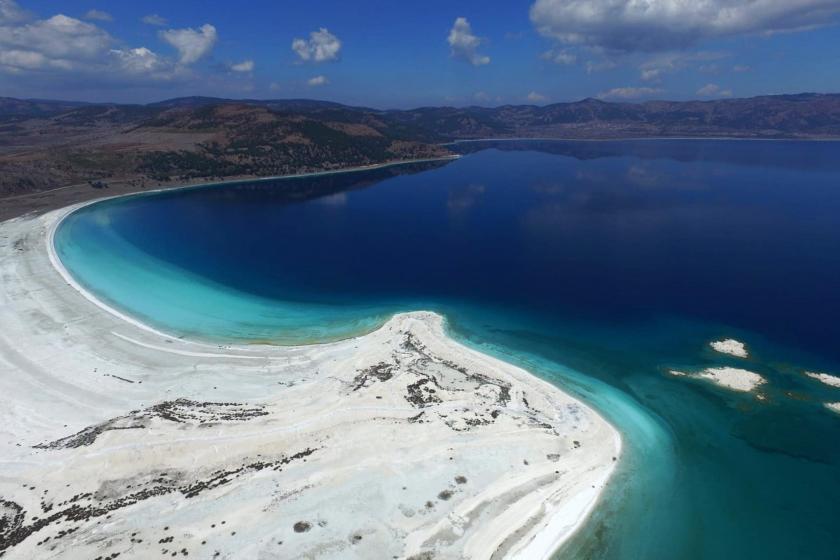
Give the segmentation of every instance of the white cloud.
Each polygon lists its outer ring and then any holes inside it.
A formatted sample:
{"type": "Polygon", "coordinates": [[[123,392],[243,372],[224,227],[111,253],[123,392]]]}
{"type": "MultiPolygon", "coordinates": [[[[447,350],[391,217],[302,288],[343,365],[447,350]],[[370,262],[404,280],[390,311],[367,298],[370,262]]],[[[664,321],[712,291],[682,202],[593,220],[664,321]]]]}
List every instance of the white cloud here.
{"type": "Polygon", "coordinates": [[[197,61],[211,51],[217,40],[217,34],[216,29],[213,25],[205,24],[197,29],[190,28],[176,29],[171,29],[159,32],[160,38],[175,48],[179,54],[179,60],[181,64],[189,65],[197,61]]]}
{"type": "Polygon", "coordinates": [[[29,19],[30,15],[22,9],[19,6],[14,0],[0,0],[0,25],[20,22],[29,19]]]}
{"type": "Polygon", "coordinates": [[[840,11],[839,0],[536,0],[530,10],[531,21],[540,34],[568,44],[596,46],[619,51],[652,51],[687,47],[703,39],[753,33],[770,33],[802,30],[832,22],[840,11]]]}
{"type": "Polygon", "coordinates": [[[255,64],[253,60],[248,59],[241,62],[230,65],[229,69],[235,72],[240,72],[245,73],[254,71],[255,64]]]}
{"type": "Polygon", "coordinates": [[[560,65],[568,65],[575,64],[577,60],[577,56],[574,54],[564,49],[551,49],[541,54],[541,58],[560,65]]]}
{"type": "Polygon", "coordinates": [[[737,65],[733,66],[732,71],[738,73],[743,73],[751,71],[751,67],[747,65],[737,65]]]}
{"type": "Polygon", "coordinates": [[[91,9],[85,14],[84,18],[88,20],[104,21],[107,22],[113,21],[113,17],[107,12],[95,9],[91,9]]]}
{"type": "Polygon", "coordinates": [[[447,41],[451,49],[451,56],[463,59],[475,66],[487,65],[490,61],[490,57],[476,52],[484,40],[473,34],[470,24],[466,18],[462,17],[457,17],[448,35],[447,41]]]}
{"type": "Polygon", "coordinates": [[[615,88],[599,94],[597,98],[604,99],[636,99],[650,97],[664,91],[658,88],[642,87],[621,87],[619,88],[615,88]]]}
{"type": "Polygon", "coordinates": [[[2,50],[0,53],[0,67],[10,73],[17,73],[24,70],[35,70],[44,68],[49,66],[49,60],[41,53],[31,51],[13,50],[2,50]]]}
{"type": "MultiPolygon", "coordinates": [[[[100,98],[112,96],[107,91],[122,89],[130,97],[135,88],[167,88],[166,91],[186,91],[170,89],[188,84],[200,85],[222,91],[245,92],[251,85],[249,80],[235,79],[227,73],[200,73],[182,62],[203,54],[200,40],[197,47],[190,50],[179,49],[177,53],[167,54],[156,52],[153,45],[140,45],[132,44],[111,35],[94,21],[84,21],[61,14],[43,18],[19,9],[14,0],[0,0],[0,83],[8,84],[7,88],[13,95],[42,97],[55,95],[56,90],[64,95],[92,95],[100,98]]],[[[215,40],[215,29],[205,27],[196,31],[205,44],[215,40]]]]}
{"type": "Polygon", "coordinates": [[[55,79],[58,84],[86,81],[95,75],[97,84],[131,84],[137,79],[171,80],[177,77],[185,77],[189,74],[178,68],[172,60],[162,57],[145,47],[132,48],[121,46],[120,42],[95,24],[59,14],[45,19],[38,19],[17,9],[17,5],[9,0],[0,0],[0,73],[15,74],[17,83],[24,84],[26,79],[43,84],[55,79]]]}
{"type": "Polygon", "coordinates": [[[658,81],[663,73],[663,69],[659,68],[642,68],[640,76],[642,80],[647,81],[658,81]]]}
{"type": "Polygon", "coordinates": [[[587,61],[586,68],[587,74],[592,74],[592,73],[610,70],[616,68],[618,64],[614,61],[609,59],[604,59],[599,61],[587,61]]]}
{"type": "MultiPolygon", "coordinates": [[[[498,95],[494,97],[485,91],[478,91],[473,94],[473,99],[478,102],[486,104],[491,103],[502,103],[502,96],[498,95]]],[[[458,99],[453,97],[452,101],[456,101],[458,99]]]]}
{"type": "Polygon", "coordinates": [[[148,25],[156,26],[160,27],[164,26],[168,24],[168,20],[157,14],[149,14],[140,19],[142,22],[148,25]]]}
{"type": "Polygon", "coordinates": [[[726,58],[731,55],[724,52],[711,51],[679,52],[674,51],[659,54],[639,65],[641,80],[657,82],[666,74],[678,71],[699,63],[698,70],[707,72],[714,71],[715,65],[708,63],[726,58]]]}
{"type": "Polygon", "coordinates": [[[527,100],[533,103],[538,103],[547,101],[547,96],[546,96],[535,91],[531,91],[527,96],[527,100]]]}
{"type": "Polygon", "coordinates": [[[145,47],[140,47],[131,49],[113,49],[109,52],[118,62],[119,66],[128,73],[133,74],[140,74],[147,73],[163,69],[167,65],[157,54],[145,47]]]}
{"type": "Polygon", "coordinates": [[[317,31],[311,32],[309,40],[298,38],[294,39],[291,46],[292,50],[298,55],[301,61],[317,63],[336,60],[338,59],[342,44],[338,37],[331,33],[325,28],[321,28],[317,31]]]}
{"type": "Polygon", "coordinates": [[[313,87],[325,85],[329,83],[329,81],[327,77],[323,75],[319,75],[309,79],[307,82],[308,85],[313,87]]]}
{"type": "Polygon", "coordinates": [[[0,51],[5,53],[3,66],[17,69],[54,68],[68,69],[100,56],[108,50],[113,41],[109,34],[92,24],[59,14],[45,20],[35,20],[20,24],[10,24],[6,19],[0,26],[0,51]]]}
{"type": "Polygon", "coordinates": [[[732,97],[732,91],[728,89],[722,89],[718,84],[709,83],[699,89],[696,93],[698,96],[711,97],[732,97]]]}

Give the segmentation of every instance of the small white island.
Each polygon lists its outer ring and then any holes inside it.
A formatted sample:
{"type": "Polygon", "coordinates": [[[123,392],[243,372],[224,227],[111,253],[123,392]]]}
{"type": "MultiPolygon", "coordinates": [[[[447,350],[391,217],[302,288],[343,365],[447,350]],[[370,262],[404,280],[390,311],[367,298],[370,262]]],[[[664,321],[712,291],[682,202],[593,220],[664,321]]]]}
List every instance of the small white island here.
{"type": "Polygon", "coordinates": [[[743,392],[750,392],[766,382],[765,378],[758,374],[744,369],[729,367],[710,367],[694,373],[689,373],[671,369],[670,374],[676,376],[705,379],[711,381],[720,386],[733,390],[743,392]]]}
{"type": "Polygon", "coordinates": [[[716,341],[713,341],[709,343],[712,349],[718,352],[741,358],[748,358],[749,354],[744,343],[730,338],[716,341]]]}
{"type": "Polygon", "coordinates": [[[840,377],[824,373],[811,372],[807,371],[803,373],[807,376],[820,382],[826,385],[833,387],[840,388],[840,377]]]}

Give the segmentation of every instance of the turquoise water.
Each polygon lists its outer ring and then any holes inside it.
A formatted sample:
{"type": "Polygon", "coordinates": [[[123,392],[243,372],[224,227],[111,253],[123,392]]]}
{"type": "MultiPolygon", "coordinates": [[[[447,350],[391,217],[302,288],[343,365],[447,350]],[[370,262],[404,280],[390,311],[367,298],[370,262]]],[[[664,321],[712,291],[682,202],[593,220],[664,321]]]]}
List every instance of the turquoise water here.
{"type": "Polygon", "coordinates": [[[453,337],[526,368],[586,400],[623,432],[627,451],[616,476],[592,520],[561,553],[570,558],[837,558],[840,547],[840,418],[821,407],[824,400],[840,400],[840,392],[801,376],[802,368],[840,373],[840,294],[840,144],[797,142],[642,141],[638,142],[520,142],[462,145],[466,157],[454,162],[168,192],[122,198],[89,206],[69,216],[56,234],[56,247],[63,263],[79,282],[114,306],[174,335],[219,341],[299,343],[339,338],[373,329],[395,311],[429,308],[445,314],[453,337]],[[767,401],[667,375],[668,368],[700,368],[712,365],[741,365],[768,378],[767,401]],[[710,352],[708,340],[730,335],[748,343],[753,355],[747,362],[710,352]]]}

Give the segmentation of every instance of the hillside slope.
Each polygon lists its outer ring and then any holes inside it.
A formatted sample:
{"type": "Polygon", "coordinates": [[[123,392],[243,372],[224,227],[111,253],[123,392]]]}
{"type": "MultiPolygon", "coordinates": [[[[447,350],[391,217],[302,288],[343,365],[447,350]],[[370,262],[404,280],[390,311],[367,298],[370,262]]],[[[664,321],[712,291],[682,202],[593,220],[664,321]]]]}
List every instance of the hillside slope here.
{"type": "Polygon", "coordinates": [[[641,137],[827,138],[840,138],[840,94],[805,94],[707,101],[616,103],[593,99],[542,106],[524,105],[495,107],[427,107],[408,110],[379,110],[314,100],[235,100],[204,97],[179,98],[146,105],[86,104],[71,102],[0,98],[0,196],[12,196],[82,183],[100,187],[114,181],[127,182],[137,188],[179,182],[237,177],[260,177],[359,166],[398,160],[438,157],[451,153],[442,144],[461,139],[522,137],[595,139],[641,137]]]}

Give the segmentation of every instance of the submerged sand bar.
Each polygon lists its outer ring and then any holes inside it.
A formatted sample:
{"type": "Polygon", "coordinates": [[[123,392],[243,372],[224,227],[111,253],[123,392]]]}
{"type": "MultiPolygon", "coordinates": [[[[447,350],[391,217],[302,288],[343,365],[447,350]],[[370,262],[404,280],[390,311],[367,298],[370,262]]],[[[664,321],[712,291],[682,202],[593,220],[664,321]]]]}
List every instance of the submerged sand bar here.
{"type": "Polygon", "coordinates": [[[5,558],[97,558],[119,553],[121,558],[177,557],[224,558],[547,558],[584,521],[616,465],[622,447],[618,432],[587,406],[523,370],[467,348],[446,337],[441,316],[422,312],[398,315],[369,335],[328,344],[298,347],[220,346],[174,339],[118,317],[84,297],[60,275],[49,259],[50,233],[67,210],[0,223],[0,395],[0,546],[5,558]]]}

